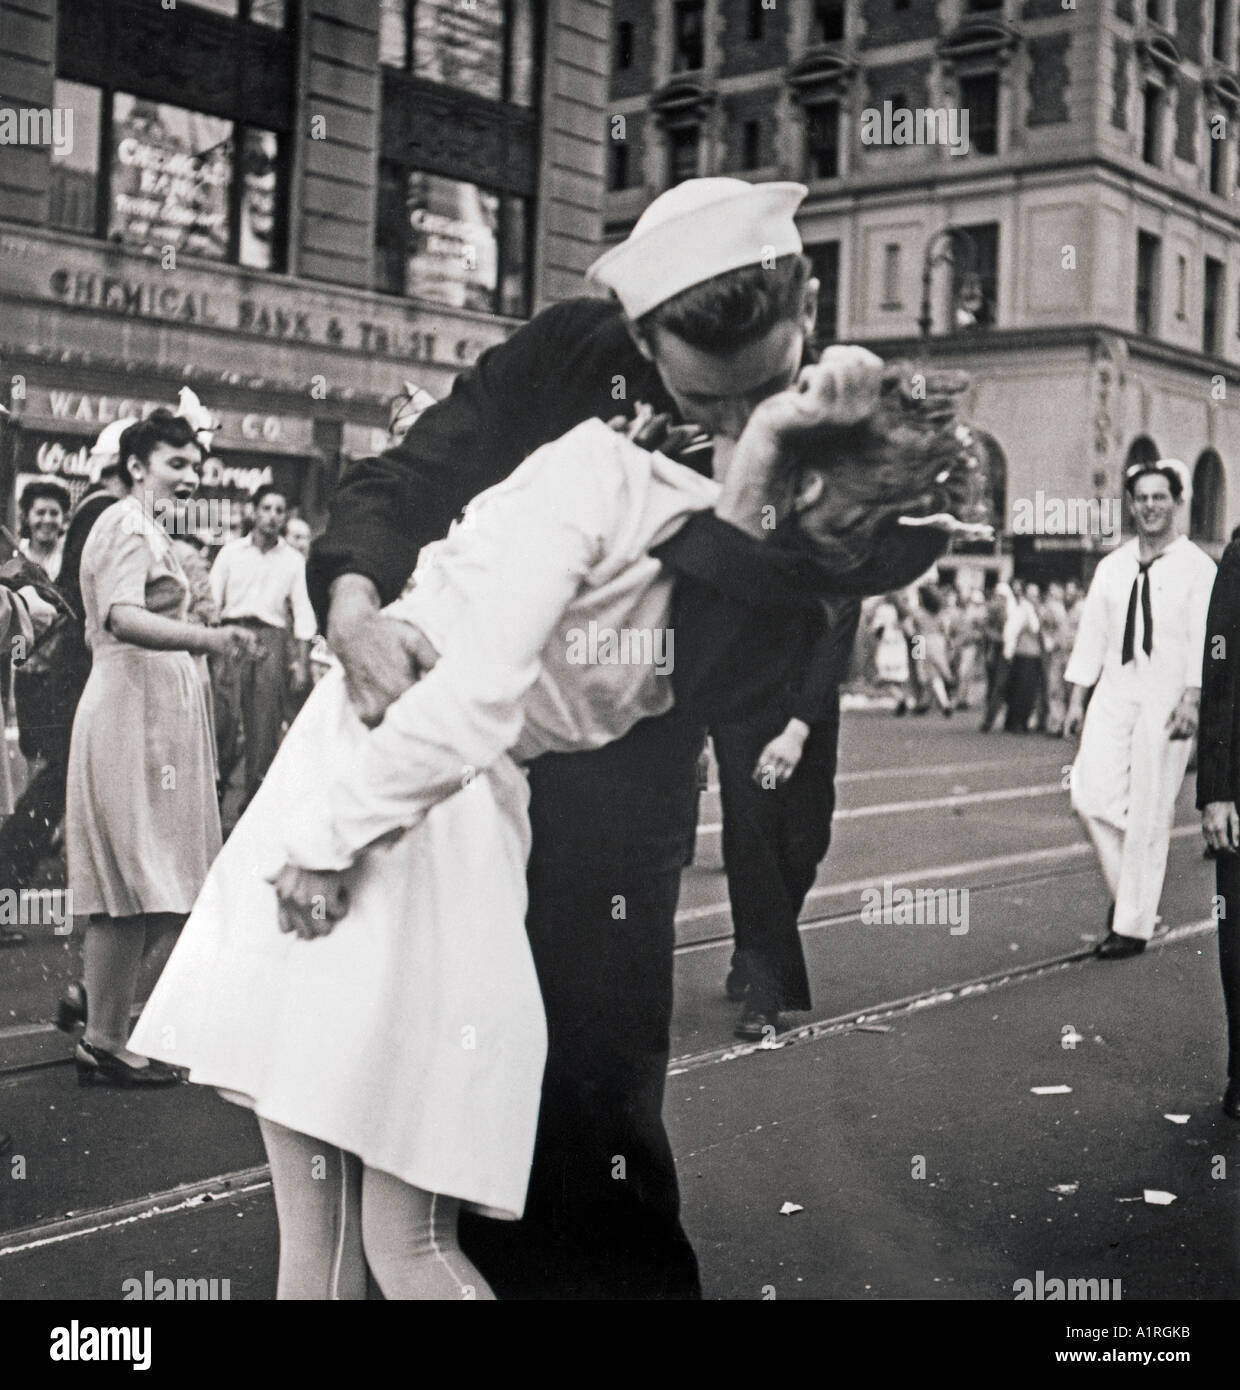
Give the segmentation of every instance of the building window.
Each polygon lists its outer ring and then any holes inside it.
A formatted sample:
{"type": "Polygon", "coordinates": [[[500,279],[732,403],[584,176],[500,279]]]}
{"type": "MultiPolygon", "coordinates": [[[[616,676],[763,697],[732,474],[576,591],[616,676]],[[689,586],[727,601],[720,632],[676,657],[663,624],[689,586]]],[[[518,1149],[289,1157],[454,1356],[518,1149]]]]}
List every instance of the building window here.
{"type": "Polygon", "coordinates": [[[969,148],[980,154],[989,155],[998,153],[998,74],[992,72],[959,78],[960,107],[969,112],[969,148]]]}
{"type": "Polygon", "coordinates": [[[529,312],[530,200],[489,190],[464,181],[401,167],[385,161],[381,164],[376,250],[378,289],[431,303],[522,317],[529,312]]]}
{"type": "Polygon", "coordinates": [[[839,335],[838,312],[840,241],[831,241],[804,248],[811,262],[812,276],[819,282],[815,338],[818,344],[825,346],[835,342],[839,335]]]}
{"type": "Polygon", "coordinates": [[[674,11],[674,39],[673,70],[677,72],[701,69],[704,63],[704,0],[677,0],[674,11]]]}
{"type": "Polygon", "coordinates": [[[1139,230],[1137,240],[1136,297],[1135,311],[1137,332],[1152,337],[1157,332],[1158,312],[1158,276],[1161,247],[1161,239],[1153,234],[1139,230]]]}
{"type": "Polygon", "coordinates": [[[616,24],[615,39],[615,70],[628,70],[633,66],[634,58],[634,29],[631,21],[623,21],[616,24]]]}
{"type": "Polygon", "coordinates": [[[283,168],[281,139],[276,133],[173,105],[59,80],[54,86],[54,102],[74,111],[75,128],[72,152],[53,155],[49,222],[54,226],[101,236],[132,249],[161,257],[170,247],[173,253],[231,262],[258,269],[279,269],[283,258],[283,168]]]}
{"type": "Polygon", "coordinates": [[[668,133],[668,187],[698,176],[699,130],[696,125],[674,128],[668,133]]]}
{"type": "Polygon", "coordinates": [[[975,309],[969,309],[973,321],[963,326],[979,328],[992,327],[997,321],[999,225],[995,223],[963,225],[959,230],[967,234],[974,247],[975,261],[970,265],[966,254],[962,254],[959,249],[953,259],[953,306],[957,303],[964,287],[964,276],[970,270],[975,270],[982,303],[975,309]]]}
{"type": "Polygon", "coordinates": [[[901,270],[901,247],[899,243],[889,243],[884,246],[882,296],[880,308],[885,311],[894,311],[903,307],[900,296],[901,270]]]}
{"type": "Polygon", "coordinates": [[[761,167],[761,126],[759,121],[755,120],[744,121],[742,132],[742,169],[747,170],[753,170],[761,167]]]}
{"type": "Polygon", "coordinates": [[[1148,22],[1162,26],[1165,24],[1164,0],[1147,0],[1146,9],[1146,14],[1148,22]]]}
{"type": "Polygon", "coordinates": [[[1224,161],[1226,141],[1226,121],[1217,127],[1213,118],[1210,123],[1209,150],[1209,189],[1214,195],[1224,196],[1224,161]],[[1214,135],[1216,127],[1225,132],[1219,136],[1214,135]]]}
{"type": "Polygon", "coordinates": [[[1220,355],[1219,328],[1223,298],[1223,262],[1207,255],[1204,260],[1202,333],[1202,351],[1208,355],[1215,356],[1220,355]]]}
{"type": "Polygon", "coordinates": [[[424,0],[380,0],[380,63],[408,71],[420,78],[484,97],[529,107],[537,104],[538,34],[533,0],[424,0]]]}
{"type": "Polygon", "coordinates": [[[623,191],[629,187],[629,173],[630,169],[629,148],[624,141],[614,141],[611,145],[610,156],[611,154],[609,181],[609,186],[612,191],[623,191]]]}
{"type": "Polygon", "coordinates": [[[893,7],[895,11],[905,11],[909,9],[910,5],[910,0],[894,0],[894,4],[893,7]]]}
{"type": "Polygon", "coordinates": [[[966,10],[971,13],[999,11],[1003,10],[1003,0],[967,0],[966,10]]]}
{"type": "Polygon", "coordinates": [[[1160,88],[1154,84],[1145,84],[1142,95],[1142,161],[1155,166],[1159,164],[1161,118],[1163,93],[1160,88]]]}
{"type": "Polygon", "coordinates": [[[813,33],[815,42],[832,42],[844,40],[845,35],[845,0],[815,0],[813,19],[813,33]]]}
{"type": "Polygon", "coordinates": [[[1224,541],[1226,481],[1222,461],[1215,450],[1207,449],[1199,457],[1193,471],[1189,537],[1195,541],[1218,542],[1224,541]]]}
{"type": "Polygon", "coordinates": [[[764,37],[765,29],[765,8],[762,0],[749,0],[746,36],[749,41],[760,41],[764,37]]]}
{"type": "Polygon", "coordinates": [[[283,28],[285,21],[285,0],[187,0],[193,7],[231,18],[239,18],[270,27],[283,28]]]}
{"type": "Polygon", "coordinates": [[[98,207],[102,92],[97,88],[57,79],[54,84],[53,104],[56,109],[73,111],[73,138],[64,148],[52,145],[49,222],[54,227],[94,236],[98,231],[98,207]]]}
{"type": "Polygon", "coordinates": [[[1187,317],[1186,307],[1188,262],[1185,255],[1177,255],[1176,318],[1182,320],[1187,317]]]}
{"type": "Polygon", "coordinates": [[[806,109],[806,175],[812,179],[834,179],[840,175],[840,104],[836,101],[814,103],[806,109]]]}
{"type": "Polygon", "coordinates": [[[1226,34],[1229,0],[1215,0],[1213,17],[1211,50],[1213,58],[1220,63],[1225,61],[1226,47],[1226,34]]]}

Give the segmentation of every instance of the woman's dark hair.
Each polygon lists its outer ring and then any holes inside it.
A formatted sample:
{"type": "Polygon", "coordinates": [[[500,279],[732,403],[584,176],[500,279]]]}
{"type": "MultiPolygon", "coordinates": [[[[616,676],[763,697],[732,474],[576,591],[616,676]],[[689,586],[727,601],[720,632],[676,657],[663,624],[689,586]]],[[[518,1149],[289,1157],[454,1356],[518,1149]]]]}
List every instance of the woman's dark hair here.
{"type": "Polygon", "coordinates": [[[824,592],[861,595],[902,588],[919,578],[947,550],[948,533],[935,527],[901,525],[900,517],[925,518],[944,514],[965,522],[990,522],[986,475],[981,452],[968,428],[956,420],[957,401],[969,381],[962,372],[920,372],[898,361],[884,368],[878,407],[868,418],[850,426],[823,425],[807,430],[790,445],[795,472],[820,471],[826,476],[825,505],[805,511],[816,514],[803,542],[822,578],[824,592]]]}
{"type": "Polygon", "coordinates": [[[725,272],[677,294],[638,319],[635,327],[649,341],[655,329],[673,334],[701,351],[727,355],[761,338],[781,321],[799,319],[811,266],[807,257],[798,253],[777,258],[770,267],[757,264],[725,272]]]}
{"type": "Polygon", "coordinates": [[[1166,467],[1160,467],[1154,463],[1130,466],[1124,475],[1124,488],[1130,497],[1134,496],[1135,486],[1141,477],[1149,475],[1156,475],[1166,479],[1173,501],[1178,502],[1183,498],[1183,481],[1177,469],[1166,467]]]}
{"type": "Polygon", "coordinates": [[[68,490],[60,484],[49,480],[36,480],[29,483],[23,488],[18,505],[23,520],[27,517],[34,504],[42,500],[50,500],[59,504],[63,513],[67,515],[71,507],[71,496],[68,490]]]}
{"type": "Polygon", "coordinates": [[[133,456],[146,465],[155,448],[162,443],[178,449],[194,444],[203,453],[193,427],[183,418],[164,407],[159,407],[144,419],[126,429],[120,437],[118,453],[122,471],[121,475],[126,482],[133,483],[128,467],[128,459],[133,456]]]}

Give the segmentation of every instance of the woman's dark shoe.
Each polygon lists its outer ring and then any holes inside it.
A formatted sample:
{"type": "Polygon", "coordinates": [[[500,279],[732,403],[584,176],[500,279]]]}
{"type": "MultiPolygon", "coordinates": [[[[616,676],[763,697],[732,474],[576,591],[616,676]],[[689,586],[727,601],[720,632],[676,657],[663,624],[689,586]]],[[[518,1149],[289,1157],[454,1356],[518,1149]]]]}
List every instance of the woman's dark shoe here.
{"type": "Polygon", "coordinates": [[[82,1086],[99,1084],[121,1087],[144,1087],[176,1085],[181,1078],[176,1071],[156,1061],[149,1061],[147,1066],[139,1068],[130,1065],[111,1053],[80,1041],[75,1048],[74,1058],[78,1084],[82,1086]]]}
{"type": "Polygon", "coordinates": [[[87,1000],[84,984],[80,980],[70,982],[66,987],[58,1004],[55,1023],[57,1028],[70,1034],[77,1026],[85,1026],[87,1019],[87,1000]]]}
{"type": "Polygon", "coordinates": [[[1222,1106],[1225,1114],[1232,1119],[1240,1120],[1240,1080],[1230,1080],[1223,1099],[1222,1106]]]}

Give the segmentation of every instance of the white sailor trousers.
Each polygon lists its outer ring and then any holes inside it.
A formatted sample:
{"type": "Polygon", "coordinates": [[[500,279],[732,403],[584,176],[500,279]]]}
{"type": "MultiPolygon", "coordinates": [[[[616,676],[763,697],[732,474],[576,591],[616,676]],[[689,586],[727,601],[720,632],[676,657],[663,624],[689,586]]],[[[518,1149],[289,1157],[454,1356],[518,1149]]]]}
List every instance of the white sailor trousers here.
{"type": "Polygon", "coordinates": [[[1179,694],[1153,690],[1134,699],[1103,677],[1090,701],[1071,778],[1071,804],[1091,835],[1115,909],[1112,930],[1122,935],[1147,940],[1152,936],[1164,879],[1176,799],[1185,775],[1192,740],[1170,740],[1165,726],[1179,694]]]}

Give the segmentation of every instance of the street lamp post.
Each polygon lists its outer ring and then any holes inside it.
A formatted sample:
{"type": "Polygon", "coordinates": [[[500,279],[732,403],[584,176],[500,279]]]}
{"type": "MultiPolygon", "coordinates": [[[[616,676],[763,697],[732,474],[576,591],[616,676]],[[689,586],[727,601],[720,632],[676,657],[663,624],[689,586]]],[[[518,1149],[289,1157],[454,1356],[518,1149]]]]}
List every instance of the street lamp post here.
{"type": "Polygon", "coordinates": [[[941,263],[956,264],[956,245],[958,241],[963,247],[966,267],[953,301],[957,309],[964,311],[972,317],[981,308],[983,301],[980,279],[977,270],[978,257],[976,244],[967,231],[950,225],[937,230],[927,243],[923,259],[921,312],[918,320],[921,337],[930,338],[932,324],[932,278],[934,266],[941,263]]]}

